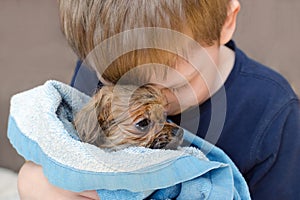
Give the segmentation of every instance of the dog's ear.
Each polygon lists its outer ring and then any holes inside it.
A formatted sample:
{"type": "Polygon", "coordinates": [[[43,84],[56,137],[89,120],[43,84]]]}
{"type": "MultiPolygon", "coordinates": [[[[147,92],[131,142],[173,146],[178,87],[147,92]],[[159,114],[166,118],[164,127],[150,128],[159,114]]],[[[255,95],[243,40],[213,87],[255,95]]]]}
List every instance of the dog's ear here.
{"type": "Polygon", "coordinates": [[[105,137],[104,132],[109,125],[109,120],[111,109],[112,90],[108,87],[104,86],[104,87],[100,89],[84,107],[76,114],[74,122],[75,127],[78,133],[78,135],[81,141],[90,143],[99,146],[104,143],[105,137]]]}
{"type": "Polygon", "coordinates": [[[96,110],[97,114],[97,121],[104,131],[105,130],[108,128],[109,124],[109,123],[112,119],[111,118],[111,109],[113,94],[113,87],[107,86],[105,86],[101,88],[94,97],[94,109],[96,110]]]}

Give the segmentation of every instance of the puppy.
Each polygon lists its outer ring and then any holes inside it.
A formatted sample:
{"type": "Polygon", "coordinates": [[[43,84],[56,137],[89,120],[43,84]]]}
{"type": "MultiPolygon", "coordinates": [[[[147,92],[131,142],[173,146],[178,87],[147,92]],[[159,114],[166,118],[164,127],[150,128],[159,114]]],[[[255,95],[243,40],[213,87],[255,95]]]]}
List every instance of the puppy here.
{"type": "Polygon", "coordinates": [[[78,134],[81,141],[93,144],[101,148],[112,150],[118,150],[133,146],[140,146],[155,149],[176,149],[182,143],[183,131],[180,127],[173,123],[167,122],[166,117],[166,113],[164,109],[167,103],[166,99],[159,89],[150,84],[139,87],[130,85],[104,86],[94,95],[89,103],[81,110],[76,114],[74,122],[78,134]]]}

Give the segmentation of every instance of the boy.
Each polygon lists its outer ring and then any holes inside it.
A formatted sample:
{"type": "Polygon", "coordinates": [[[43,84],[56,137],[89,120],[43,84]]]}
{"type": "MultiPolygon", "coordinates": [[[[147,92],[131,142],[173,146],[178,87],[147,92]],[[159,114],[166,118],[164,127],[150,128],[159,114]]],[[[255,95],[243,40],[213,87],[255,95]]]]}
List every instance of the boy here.
{"type": "MultiPolygon", "coordinates": [[[[199,136],[207,139],[221,148],[230,156],[244,176],[247,182],[253,199],[298,199],[300,195],[297,186],[300,179],[300,173],[297,167],[300,163],[299,157],[300,151],[300,115],[299,100],[288,84],[281,76],[249,58],[235,46],[231,39],[235,29],[236,19],[240,6],[238,0],[142,0],[138,1],[128,0],[115,0],[105,1],[81,0],[75,1],[59,0],[63,32],[80,59],[84,60],[96,70],[99,79],[105,84],[117,84],[121,81],[126,83],[138,80],[139,84],[150,82],[161,86],[167,97],[169,104],[167,108],[168,114],[173,121],[190,130],[199,136]],[[114,41],[103,44],[106,40],[121,32],[144,27],[160,27],[155,31],[172,30],[188,36],[186,37],[171,33],[168,39],[163,33],[161,38],[154,34],[147,37],[147,31],[142,29],[141,35],[131,32],[134,37],[130,41],[130,35],[121,35],[117,46],[123,48],[122,55],[113,55],[117,50],[114,41]],[[158,67],[147,72],[144,67],[148,63],[159,63],[158,67]],[[136,48],[126,52],[127,46],[139,47],[140,42],[150,40],[149,44],[143,44],[143,49],[136,48]],[[142,66],[142,73],[130,72],[134,66],[142,66]],[[202,48],[194,44],[191,40],[201,44],[202,48]],[[107,49],[96,49],[100,44],[107,49]],[[161,49],[161,43],[167,47],[161,49]],[[159,46],[159,50],[152,48],[159,46]]],[[[65,199],[98,199],[96,192],[73,193],[56,188],[48,183],[43,176],[41,168],[29,162],[22,167],[19,176],[19,189],[21,197],[31,199],[55,199],[59,197],[65,199]],[[41,185],[40,193],[34,193],[30,185],[41,185]]],[[[90,94],[98,86],[98,81],[93,85],[89,85],[95,76],[83,66],[78,65],[73,81],[74,86],[90,94]]]]}

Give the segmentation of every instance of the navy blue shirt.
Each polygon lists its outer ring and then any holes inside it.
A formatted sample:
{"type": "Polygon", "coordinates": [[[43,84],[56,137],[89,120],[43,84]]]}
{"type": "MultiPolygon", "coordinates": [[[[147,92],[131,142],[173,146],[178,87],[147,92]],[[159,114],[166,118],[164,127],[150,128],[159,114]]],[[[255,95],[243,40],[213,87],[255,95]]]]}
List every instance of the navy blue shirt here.
{"type": "MultiPolygon", "coordinates": [[[[177,123],[201,137],[209,140],[206,134],[212,123],[221,123],[223,127],[217,141],[212,142],[225,151],[235,163],[247,181],[250,190],[251,196],[254,200],[258,199],[263,200],[285,200],[300,199],[300,193],[299,189],[300,179],[300,140],[300,106],[299,99],[293,91],[288,83],[281,75],[249,58],[231,41],[226,45],[235,52],[235,63],[233,69],[225,83],[226,100],[225,104],[226,110],[225,121],[211,121],[212,117],[212,108],[218,104],[218,99],[219,91],[214,96],[214,104],[210,99],[198,107],[186,111],[179,115],[169,117],[177,123]]],[[[71,85],[91,96],[97,88],[101,86],[94,72],[83,66],[79,62],[76,68],[74,76],[71,85]]],[[[219,103],[224,106],[224,102],[219,103]]]]}

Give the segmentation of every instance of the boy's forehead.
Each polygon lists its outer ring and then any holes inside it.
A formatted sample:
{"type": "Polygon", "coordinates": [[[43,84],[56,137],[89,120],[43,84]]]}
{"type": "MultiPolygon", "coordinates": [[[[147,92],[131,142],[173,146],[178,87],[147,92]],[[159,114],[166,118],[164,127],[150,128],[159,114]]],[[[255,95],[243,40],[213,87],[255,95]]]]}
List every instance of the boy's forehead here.
{"type": "MultiPolygon", "coordinates": [[[[212,54],[218,54],[218,47],[212,48],[212,50],[198,46],[188,51],[187,50],[187,55],[181,56],[177,56],[176,64],[173,66],[159,65],[166,70],[164,70],[165,74],[153,73],[149,80],[149,82],[169,88],[175,88],[183,86],[188,84],[193,78],[197,77],[201,77],[205,79],[209,78],[210,74],[215,72],[218,68],[216,64],[218,61],[212,54]]],[[[142,72],[138,74],[144,74],[142,72]]]]}

